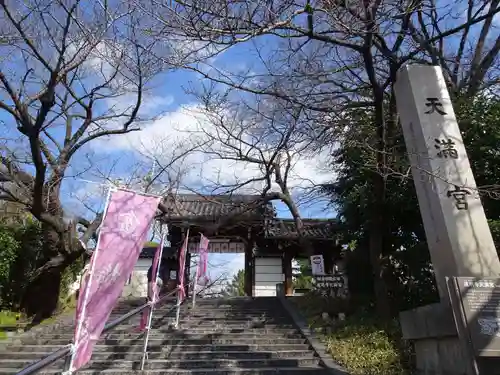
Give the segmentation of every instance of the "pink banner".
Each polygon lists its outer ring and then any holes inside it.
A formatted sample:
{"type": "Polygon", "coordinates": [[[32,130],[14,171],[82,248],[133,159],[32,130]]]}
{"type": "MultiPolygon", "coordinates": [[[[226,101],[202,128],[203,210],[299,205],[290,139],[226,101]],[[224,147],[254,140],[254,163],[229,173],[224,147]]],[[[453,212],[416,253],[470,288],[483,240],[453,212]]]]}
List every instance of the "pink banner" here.
{"type": "Polygon", "coordinates": [[[197,281],[199,285],[204,285],[202,284],[206,282],[207,276],[208,253],[209,240],[205,236],[201,235],[199,246],[199,262],[197,272],[198,279],[197,281]]]}
{"type": "MultiPolygon", "coordinates": [[[[163,239],[162,239],[155,253],[152,264],[152,279],[151,283],[152,285],[153,303],[155,303],[158,298],[159,294],[158,286],[157,281],[158,274],[161,255],[163,248],[163,239]]],[[[146,328],[150,311],[150,307],[143,310],[140,324],[139,329],[141,331],[145,330],[146,328]]],[[[148,294],[149,292],[149,286],[148,284],[148,294]]]]}
{"type": "Polygon", "coordinates": [[[94,346],[99,339],[106,323],[122,291],[136,264],[152,221],[161,198],[141,195],[133,192],[119,190],[111,193],[101,228],[96,248],[92,255],[90,269],[84,280],[84,286],[79,296],[76,318],[76,324],[74,346],[70,367],[70,371],[75,371],[87,364],[91,357],[94,346]]]}
{"type": "Polygon", "coordinates": [[[185,287],[184,285],[186,256],[188,244],[189,232],[189,228],[186,235],[186,236],[179,255],[179,276],[178,274],[179,280],[178,290],[179,296],[178,298],[180,303],[183,301],[185,297],[185,287]]]}

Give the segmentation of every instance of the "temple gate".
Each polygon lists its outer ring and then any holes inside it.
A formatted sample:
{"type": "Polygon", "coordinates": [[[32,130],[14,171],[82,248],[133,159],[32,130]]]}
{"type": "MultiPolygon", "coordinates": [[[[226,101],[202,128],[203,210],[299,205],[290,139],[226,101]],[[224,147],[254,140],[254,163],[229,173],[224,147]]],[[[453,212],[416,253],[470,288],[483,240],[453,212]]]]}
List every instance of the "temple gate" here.
{"type": "MultiPolygon", "coordinates": [[[[189,237],[186,273],[186,288],[189,284],[191,255],[197,252],[201,233],[210,239],[209,253],[244,253],[245,295],[255,297],[276,295],[279,284],[283,284],[286,295],[292,295],[293,289],[292,260],[298,258],[307,258],[311,255],[300,244],[294,220],[277,218],[274,208],[270,202],[262,204],[261,195],[212,195],[179,194],[167,196],[164,203],[168,212],[159,219],[168,226],[170,247],[164,249],[164,261],[177,279],[178,257],[185,236],[189,227],[189,237]]],[[[324,255],[326,270],[331,272],[335,263],[341,256],[341,248],[336,237],[337,221],[329,219],[303,219],[303,236],[311,245],[314,254],[324,255]]],[[[149,258],[151,254],[143,252],[140,259],[149,258]]]]}

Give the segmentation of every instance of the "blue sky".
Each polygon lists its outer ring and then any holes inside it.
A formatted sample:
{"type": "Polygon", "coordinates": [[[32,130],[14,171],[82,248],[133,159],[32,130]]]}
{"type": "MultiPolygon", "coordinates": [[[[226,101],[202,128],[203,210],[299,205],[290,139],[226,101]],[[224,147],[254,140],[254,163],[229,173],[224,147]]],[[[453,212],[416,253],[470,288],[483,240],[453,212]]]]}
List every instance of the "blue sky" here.
{"type": "MultiPolygon", "coordinates": [[[[125,136],[114,136],[108,139],[95,142],[76,154],[71,164],[71,173],[79,177],[68,178],[63,185],[63,200],[68,210],[69,215],[85,215],[92,219],[93,214],[86,208],[90,207],[97,211],[102,210],[105,191],[102,179],[96,169],[103,175],[112,170],[109,177],[127,179],[131,170],[137,167],[137,163],[143,163],[141,168],[145,171],[152,165],[138,150],[145,144],[156,148],[155,141],[163,137],[172,139],[185,128],[189,127],[187,123],[193,120],[181,113],[185,107],[190,108],[196,105],[195,98],[186,92],[187,87],[191,90],[199,89],[205,82],[195,73],[183,70],[179,70],[160,74],[151,82],[143,110],[144,114],[158,119],[143,126],[144,130],[125,136]],[[89,172],[81,173],[79,172],[90,168],[89,172]]],[[[219,69],[231,67],[235,69],[258,71],[258,62],[255,58],[255,43],[231,48],[210,62],[219,69]]],[[[215,277],[224,272],[232,274],[243,268],[243,254],[211,254],[209,272],[215,277]]],[[[304,217],[333,217],[334,213],[325,199],[309,199],[299,207],[304,217]]],[[[194,161],[191,175],[196,176],[189,187],[203,192],[203,188],[198,185],[203,177],[198,176],[200,166],[194,161]]],[[[308,178],[315,178],[315,160],[313,156],[312,163],[300,167],[296,174],[306,173],[308,178]]],[[[280,202],[274,202],[279,216],[286,218],[292,217],[285,205],[280,202]]],[[[322,166],[319,176],[321,181],[333,179],[333,173],[322,166]]],[[[57,136],[62,136],[62,131],[54,130],[57,136]]],[[[267,47],[259,49],[264,54],[267,47]]],[[[241,165],[235,168],[246,168],[241,165]]]]}
{"type": "MultiPolygon", "coordinates": [[[[150,83],[141,113],[142,117],[155,117],[154,121],[143,124],[143,131],[123,136],[117,136],[92,143],[80,150],[72,160],[68,175],[63,187],[63,200],[69,216],[84,215],[91,219],[92,215],[88,208],[98,211],[103,207],[103,175],[116,179],[127,180],[133,170],[137,170],[137,175],[148,170],[152,164],[143,150],[139,150],[143,145],[149,151],[154,150],[167,160],[177,142],[185,142],[196,127],[196,120],[189,116],[189,111],[197,108],[196,98],[186,92],[186,89],[197,91],[209,82],[195,73],[185,70],[172,70],[156,76],[150,83]]],[[[257,74],[263,71],[262,60],[266,60],[277,46],[277,39],[270,37],[263,37],[255,41],[235,46],[209,61],[211,67],[207,65],[200,67],[213,74],[213,68],[251,74],[257,74]]],[[[242,176],[247,177],[256,171],[241,164],[218,163],[198,155],[183,160],[179,167],[186,169],[186,177],[183,184],[204,193],[203,182],[221,173],[226,180],[242,176]]],[[[330,181],[335,178],[331,167],[324,163],[328,155],[319,154],[306,156],[298,162],[295,169],[294,184],[299,184],[301,177],[318,182],[330,181]]],[[[301,214],[305,217],[333,217],[335,214],[325,200],[318,198],[300,206],[301,214]]],[[[15,145],[20,152],[26,147],[25,143],[14,143],[19,135],[10,117],[0,110],[0,134],[10,138],[9,145],[15,145]]],[[[210,261],[217,264],[225,263],[228,270],[235,272],[244,265],[241,255],[224,255],[212,254],[210,261]]],[[[280,217],[291,217],[283,204],[275,203],[280,217]]],[[[122,97],[115,100],[112,104],[119,106],[128,106],[130,98],[122,97]]],[[[51,130],[53,136],[60,139],[64,136],[63,128],[55,128],[51,130]]],[[[456,48],[456,39],[446,38],[450,48],[456,48]]],[[[450,18],[447,27],[452,27],[459,21],[450,18]]],[[[477,36],[478,26],[470,33],[477,36]]],[[[16,73],[15,63],[8,66],[16,73]]],[[[439,3],[449,5],[449,0],[439,3]]]]}

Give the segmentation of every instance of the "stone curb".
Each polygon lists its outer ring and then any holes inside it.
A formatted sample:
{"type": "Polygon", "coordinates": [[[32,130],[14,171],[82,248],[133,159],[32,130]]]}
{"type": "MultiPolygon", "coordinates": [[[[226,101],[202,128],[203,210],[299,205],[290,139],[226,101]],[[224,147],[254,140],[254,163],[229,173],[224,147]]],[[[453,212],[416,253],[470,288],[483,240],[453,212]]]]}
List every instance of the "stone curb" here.
{"type": "Polygon", "coordinates": [[[320,359],[321,365],[332,375],[349,375],[348,371],[333,360],[327,352],[327,348],[320,340],[315,332],[309,328],[306,320],[289,300],[287,300],[285,296],[278,296],[284,308],[290,316],[299,330],[304,336],[309,344],[320,359]]]}

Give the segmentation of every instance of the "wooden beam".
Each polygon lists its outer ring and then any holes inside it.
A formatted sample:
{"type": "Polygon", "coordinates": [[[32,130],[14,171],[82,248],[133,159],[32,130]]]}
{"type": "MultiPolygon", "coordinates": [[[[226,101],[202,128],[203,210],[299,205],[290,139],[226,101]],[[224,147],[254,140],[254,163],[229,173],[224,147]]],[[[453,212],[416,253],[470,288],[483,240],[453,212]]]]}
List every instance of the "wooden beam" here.
{"type": "Polygon", "coordinates": [[[245,249],[245,266],[244,285],[245,295],[251,297],[253,292],[253,254],[252,250],[253,246],[249,240],[245,249]]]}

